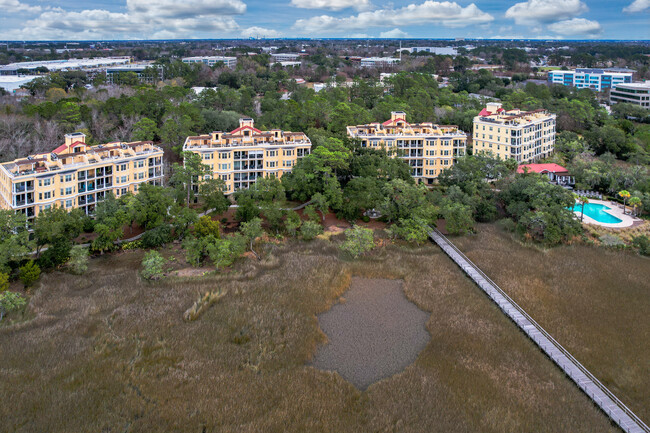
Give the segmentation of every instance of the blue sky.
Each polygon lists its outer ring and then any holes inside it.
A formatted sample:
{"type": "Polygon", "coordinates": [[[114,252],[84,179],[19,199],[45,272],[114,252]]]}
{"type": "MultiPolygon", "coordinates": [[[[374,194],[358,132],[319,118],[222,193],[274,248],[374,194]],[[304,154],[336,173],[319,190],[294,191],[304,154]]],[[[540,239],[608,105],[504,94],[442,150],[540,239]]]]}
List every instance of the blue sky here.
{"type": "Polygon", "coordinates": [[[0,40],[78,40],[200,38],[281,37],[361,37],[447,38],[452,37],[481,38],[604,39],[650,39],[650,0],[477,0],[473,1],[393,0],[189,0],[0,0],[0,40]]]}

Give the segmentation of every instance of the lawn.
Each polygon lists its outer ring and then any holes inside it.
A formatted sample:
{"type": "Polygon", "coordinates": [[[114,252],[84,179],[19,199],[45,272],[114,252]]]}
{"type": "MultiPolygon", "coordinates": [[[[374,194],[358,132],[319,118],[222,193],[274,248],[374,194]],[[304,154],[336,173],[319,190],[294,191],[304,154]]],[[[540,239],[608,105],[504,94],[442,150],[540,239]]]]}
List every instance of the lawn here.
{"type": "Polygon", "coordinates": [[[452,239],[461,250],[497,283],[506,292],[644,421],[650,420],[650,259],[631,252],[624,252],[586,245],[563,246],[545,251],[521,244],[493,225],[479,225],[479,235],[452,239]]]}
{"type": "Polygon", "coordinates": [[[137,272],[143,252],[133,251],[93,259],[85,277],[55,272],[44,276],[31,301],[27,321],[0,328],[0,425],[7,432],[359,432],[363,431],[400,432],[617,432],[606,416],[536,348],[438,248],[428,244],[414,249],[390,244],[374,251],[370,256],[354,262],[341,257],[335,244],[341,241],[335,236],[333,242],[318,240],[308,243],[294,241],[265,247],[264,260],[243,259],[229,273],[198,278],[169,278],[153,282],[142,281],[137,272]],[[318,344],[326,343],[315,316],[331,307],[344,293],[352,277],[401,279],[407,298],[431,314],[426,325],[432,338],[415,362],[403,372],[374,384],[362,393],[336,374],[307,366],[318,344]],[[182,315],[202,293],[221,289],[228,293],[194,322],[185,322],[182,315]]]}

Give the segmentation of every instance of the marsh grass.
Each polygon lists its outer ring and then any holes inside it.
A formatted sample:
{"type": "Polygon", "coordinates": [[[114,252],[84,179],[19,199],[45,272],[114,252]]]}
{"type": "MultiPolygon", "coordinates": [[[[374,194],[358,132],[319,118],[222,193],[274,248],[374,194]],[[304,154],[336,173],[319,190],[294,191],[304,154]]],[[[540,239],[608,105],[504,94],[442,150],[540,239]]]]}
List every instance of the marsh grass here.
{"type": "Polygon", "coordinates": [[[357,261],[342,260],[335,241],[318,240],[308,243],[297,241],[264,247],[263,260],[241,260],[228,274],[214,274],[199,278],[170,278],[149,282],[138,277],[141,250],[91,259],[89,271],[82,277],[59,273],[46,274],[30,303],[31,320],[0,329],[0,418],[3,431],[14,432],[365,432],[617,432],[607,418],[433,245],[410,248],[387,244],[357,261]],[[398,374],[373,385],[363,394],[336,374],[306,366],[318,345],[326,343],[326,336],[320,331],[316,317],[343,296],[353,275],[371,278],[402,278],[406,297],[431,314],[427,326],[432,338],[415,363],[398,374]],[[218,288],[227,294],[192,322],[183,321],[183,314],[199,293],[211,292],[218,288]]]}
{"type": "MultiPolygon", "coordinates": [[[[453,239],[457,246],[599,379],[642,419],[647,422],[650,418],[650,260],[631,251],[618,251],[603,247],[576,244],[545,250],[531,248],[513,240],[512,235],[499,229],[494,225],[479,225],[479,233],[474,236],[453,239]]],[[[611,233],[606,229],[601,233],[611,233]]]]}

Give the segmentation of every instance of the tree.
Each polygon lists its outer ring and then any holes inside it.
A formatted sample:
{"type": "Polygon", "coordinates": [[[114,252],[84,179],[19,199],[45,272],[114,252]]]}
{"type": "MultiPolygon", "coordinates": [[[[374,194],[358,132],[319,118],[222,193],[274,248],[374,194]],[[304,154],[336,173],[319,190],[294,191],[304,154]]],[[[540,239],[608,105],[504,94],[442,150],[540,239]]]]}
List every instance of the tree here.
{"type": "Polygon", "coordinates": [[[18,293],[13,292],[9,291],[0,292],[0,322],[4,319],[5,315],[13,311],[18,310],[22,308],[26,305],[26,301],[24,297],[18,293]]]}
{"type": "Polygon", "coordinates": [[[141,266],[141,273],[142,277],[148,280],[160,279],[163,275],[163,266],[165,265],[166,261],[161,254],[154,250],[149,250],[145,255],[142,261],[141,266]]]}
{"type": "Polygon", "coordinates": [[[72,246],[71,240],[75,238],[82,232],[83,228],[85,213],[80,209],[75,209],[69,212],[61,207],[56,206],[51,208],[41,211],[33,224],[33,231],[37,249],[37,254],[40,254],[40,249],[46,245],[50,245],[50,249],[55,250],[54,245],[58,244],[59,247],[69,245],[59,251],[61,257],[50,257],[53,267],[66,261],[68,257],[69,251],[72,246]]]}
{"type": "Polygon", "coordinates": [[[323,228],[322,225],[314,221],[310,220],[302,223],[300,230],[301,237],[305,240],[311,240],[323,232],[323,228]]]}
{"type": "Polygon", "coordinates": [[[264,234],[262,227],[262,220],[259,218],[254,218],[249,221],[242,223],[241,226],[240,231],[248,243],[250,251],[259,259],[261,259],[258,253],[253,249],[253,245],[256,239],[264,234]]]}
{"type": "Polygon", "coordinates": [[[31,287],[40,277],[41,271],[39,266],[32,260],[30,260],[24,265],[19,269],[19,278],[23,283],[25,288],[31,287]]]}
{"type": "Polygon", "coordinates": [[[159,134],[159,131],[156,122],[146,117],[144,117],[134,124],[131,135],[131,139],[134,141],[154,141],[159,134]]]}
{"type": "Polygon", "coordinates": [[[325,221],[325,215],[329,209],[329,204],[327,199],[324,195],[320,193],[316,193],[311,199],[312,205],[321,213],[322,221],[325,221]]]}
{"type": "Polygon", "coordinates": [[[392,225],[388,230],[389,234],[405,240],[408,242],[412,242],[418,244],[425,242],[428,238],[428,221],[415,215],[414,217],[402,219],[396,224],[392,225]]]}
{"type": "Polygon", "coordinates": [[[622,190],[618,192],[618,194],[622,199],[623,197],[624,205],[624,215],[626,212],[626,207],[627,199],[629,199],[631,195],[628,190],[622,190]]]}
{"type": "Polygon", "coordinates": [[[636,217],[637,213],[637,208],[641,206],[642,204],[641,199],[638,197],[635,196],[630,198],[629,203],[633,208],[634,210],[634,214],[636,217]]]}
{"type": "Polygon", "coordinates": [[[285,215],[286,211],[282,209],[279,203],[275,202],[268,202],[262,205],[262,213],[267,222],[272,230],[278,234],[282,226],[282,221],[285,215]]]}
{"type": "Polygon", "coordinates": [[[210,174],[210,167],[202,162],[202,155],[192,152],[187,151],[182,153],[183,159],[183,164],[174,163],[172,171],[173,173],[170,179],[170,184],[179,190],[184,192],[186,204],[189,206],[190,202],[195,196],[195,184],[198,189],[205,175],[210,174]]]}
{"type": "Polygon", "coordinates": [[[94,231],[97,235],[91,246],[92,250],[103,253],[115,247],[115,241],[119,239],[123,234],[122,226],[130,220],[126,209],[121,202],[117,200],[111,192],[108,192],[102,201],[98,203],[95,209],[95,220],[94,231]]]}
{"type": "Polygon", "coordinates": [[[583,221],[584,211],[584,206],[589,203],[589,199],[587,197],[583,196],[578,196],[577,199],[581,205],[581,216],[580,220],[581,222],[583,221]]]}
{"type": "Polygon", "coordinates": [[[259,217],[260,211],[257,203],[255,199],[250,194],[245,191],[240,191],[235,195],[235,199],[238,205],[235,216],[237,220],[244,222],[251,221],[251,220],[259,217]]]}
{"type": "Polygon", "coordinates": [[[204,179],[199,188],[200,197],[203,203],[203,211],[207,211],[211,210],[217,214],[221,214],[227,211],[231,203],[227,197],[223,194],[224,185],[224,181],[220,179],[204,179]]]}
{"type": "Polygon", "coordinates": [[[346,240],[340,245],[340,249],[355,258],[373,249],[375,245],[374,246],[373,230],[357,226],[354,227],[345,231],[346,240]]]}
{"type": "Polygon", "coordinates": [[[9,286],[9,277],[8,273],[0,272],[0,293],[4,292],[4,291],[8,290],[9,286]]]}
{"type": "Polygon", "coordinates": [[[9,270],[9,263],[20,259],[32,251],[34,247],[33,242],[29,240],[30,235],[28,229],[27,220],[25,215],[19,212],[18,213],[11,210],[0,210],[0,271],[5,272],[9,270]]]}
{"type": "Polygon", "coordinates": [[[196,223],[198,219],[198,213],[193,209],[188,207],[176,205],[172,207],[170,214],[173,228],[176,238],[183,239],[187,234],[189,232],[190,226],[196,223]]]}
{"type": "Polygon", "coordinates": [[[132,208],[135,213],[135,221],[142,227],[147,230],[155,228],[163,224],[171,218],[170,211],[173,207],[173,199],[166,187],[144,183],[139,186],[138,194],[134,195],[135,201],[132,208]]]}
{"type": "Polygon", "coordinates": [[[80,245],[76,245],[71,249],[70,254],[70,258],[68,263],[73,273],[79,275],[83,274],[87,271],[89,259],[89,253],[88,249],[80,245]]]}
{"type": "Polygon", "coordinates": [[[300,215],[295,211],[292,210],[287,213],[287,216],[285,222],[285,227],[290,236],[296,236],[299,229],[302,223],[300,215]]]}
{"type": "Polygon", "coordinates": [[[446,229],[449,233],[457,235],[470,233],[473,228],[474,222],[472,218],[472,212],[470,207],[457,202],[455,203],[450,203],[442,208],[442,213],[446,223],[446,229]]]}

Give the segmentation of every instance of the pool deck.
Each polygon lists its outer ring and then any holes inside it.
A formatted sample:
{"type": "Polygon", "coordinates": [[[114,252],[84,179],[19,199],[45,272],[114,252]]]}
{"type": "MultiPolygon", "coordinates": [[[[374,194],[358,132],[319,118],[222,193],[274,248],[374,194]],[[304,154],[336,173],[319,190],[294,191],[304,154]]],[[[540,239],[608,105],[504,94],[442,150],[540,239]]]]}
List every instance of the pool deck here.
{"type": "MultiPolygon", "coordinates": [[[[617,204],[613,204],[609,201],[590,199],[589,203],[605,205],[607,208],[605,212],[621,220],[621,223],[605,223],[597,221],[585,214],[582,222],[588,224],[596,225],[613,228],[623,228],[632,227],[637,222],[641,222],[642,220],[623,213],[623,207],[617,204]]],[[[581,211],[573,211],[579,220],[580,219],[581,211]]],[[[628,212],[630,211],[630,207],[628,206],[628,212]]]]}

